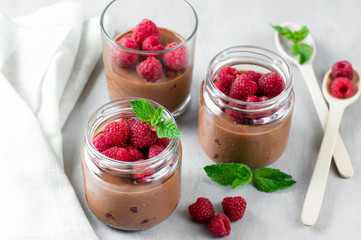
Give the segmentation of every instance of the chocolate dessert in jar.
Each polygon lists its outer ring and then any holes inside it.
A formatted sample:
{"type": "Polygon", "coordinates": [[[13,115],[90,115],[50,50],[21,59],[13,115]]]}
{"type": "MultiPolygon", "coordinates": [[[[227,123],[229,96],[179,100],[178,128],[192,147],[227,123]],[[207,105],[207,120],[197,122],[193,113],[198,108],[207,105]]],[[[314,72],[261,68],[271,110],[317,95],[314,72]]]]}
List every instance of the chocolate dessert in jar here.
{"type": "Polygon", "coordinates": [[[198,128],[198,135],[201,146],[208,156],[217,163],[243,163],[255,169],[268,165],[279,159],[286,147],[288,139],[295,98],[293,88],[293,76],[287,63],[277,54],[264,48],[252,46],[235,46],[222,51],[214,57],[209,66],[206,77],[201,86],[198,128]]]}
{"type": "Polygon", "coordinates": [[[198,24],[197,14],[193,8],[187,1],[181,0],[170,1],[166,0],[114,0],[106,7],[102,14],[100,23],[102,32],[103,60],[108,88],[110,95],[113,100],[125,97],[139,97],[154,100],[169,110],[174,117],[183,113],[190,101],[196,32],[198,24]],[[170,9],[160,13],[158,8],[161,4],[163,9],[170,9]]]}
{"type": "MultiPolygon", "coordinates": [[[[150,126],[137,118],[131,107],[130,101],[139,100],[139,98],[124,98],[109,103],[99,108],[91,117],[85,132],[85,138],[82,145],[82,163],[85,197],[89,208],[97,218],[109,226],[123,230],[139,230],[151,227],[165,220],[176,208],[180,198],[181,184],[181,164],[182,152],[179,138],[158,138],[154,130],[155,126],[150,126]]],[[[174,119],[169,111],[164,108],[163,112],[162,121],[175,123],[174,119]]],[[[162,107],[153,101],[147,100],[156,108],[162,107]]]]}

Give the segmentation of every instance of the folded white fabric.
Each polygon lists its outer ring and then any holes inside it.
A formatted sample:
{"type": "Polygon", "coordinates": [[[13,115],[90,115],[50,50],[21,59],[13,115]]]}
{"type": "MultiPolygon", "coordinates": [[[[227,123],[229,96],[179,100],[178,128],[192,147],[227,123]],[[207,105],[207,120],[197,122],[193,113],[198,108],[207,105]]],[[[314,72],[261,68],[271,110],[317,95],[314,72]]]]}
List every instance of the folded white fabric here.
{"type": "Polygon", "coordinates": [[[99,19],[95,18],[83,23],[79,2],[63,2],[39,10],[29,15],[12,19],[0,15],[0,108],[2,113],[0,123],[2,129],[0,133],[0,170],[0,187],[1,191],[0,202],[0,239],[96,239],[96,235],[92,229],[81,207],[73,189],[63,170],[62,145],[61,128],[80,94],[101,52],[101,47],[99,25],[99,19]]]}

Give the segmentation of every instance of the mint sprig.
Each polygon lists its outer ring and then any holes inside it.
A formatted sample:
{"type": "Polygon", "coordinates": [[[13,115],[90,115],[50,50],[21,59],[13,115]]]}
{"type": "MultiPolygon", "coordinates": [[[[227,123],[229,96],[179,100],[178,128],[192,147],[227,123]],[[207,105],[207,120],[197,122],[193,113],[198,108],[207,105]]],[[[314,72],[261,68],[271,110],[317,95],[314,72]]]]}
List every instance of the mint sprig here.
{"type": "Polygon", "coordinates": [[[309,29],[305,26],[302,26],[300,30],[292,32],[289,28],[271,24],[272,27],[287,40],[293,41],[294,45],[291,46],[291,53],[294,57],[295,56],[299,55],[299,62],[301,65],[308,61],[311,58],[313,51],[312,47],[307,44],[303,43],[298,43],[303,40],[307,37],[309,33],[309,29]]]}
{"type": "Polygon", "coordinates": [[[252,180],[253,184],[259,191],[268,192],[272,192],[292,186],[295,182],[290,175],[282,172],[278,169],[266,168],[262,168],[252,173],[251,169],[247,165],[239,163],[228,163],[226,164],[215,164],[204,167],[206,174],[215,182],[221,185],[227,186],[231,186],[233,189],[241,185],[244,185],[252,180]]]}
{"type": "Polygon", "coordinates": [[[177,138],[181,136],[180,131],[175,123],[171,119],[163,120],[162,122],[163,111],[163,107],[159,107],[156,111],[152,104],[145,100],[134,100],[129,102],[131,106],[138,119],[147,123],[152,126],[156,126],[156,131],[159,138],[164,138],[162,137],[171,138],[177,138]]]}

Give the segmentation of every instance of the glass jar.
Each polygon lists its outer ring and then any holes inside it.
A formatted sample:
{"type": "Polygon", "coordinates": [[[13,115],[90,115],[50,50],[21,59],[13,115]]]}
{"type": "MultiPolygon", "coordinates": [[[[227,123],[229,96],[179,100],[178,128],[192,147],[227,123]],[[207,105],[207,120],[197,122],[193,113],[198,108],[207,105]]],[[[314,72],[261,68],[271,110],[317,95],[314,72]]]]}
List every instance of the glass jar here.
{"type": "Polygon", "coordinates": [[[287,63],[277,54],[269,50],[260,47],[250,46],[236,46],[227,49],[221,52],[214,57],[209,66],[206,77],[201,86],[198,129],[198,135],[200,143],[204,151],[211,159],[217,163],[245,163],[253,169],[259,168],[270,164],[277,160],[285,150],[288,139],[294,105],[293,76],[287,63]],[[285,88],[279,95],[266,101],[260,102],[247,102],[238,100],[231,98],[223,93],[215,86],[214,81],[218,73],[225,66],[230,66],[236,68],[241,72],[250,70],[264,74],[268,72],[277,72],[282,78],[285,84],[285,88]],[[241,120],[235,121],[234,116],[241,120]]]}
{"type": "MultiPolygon", "coordinates": [[[[91,117],[85,132],[85,138],[82,145],[82,164],[85,195],[88,206],[95,216],[103,222],[113,227],[124,230],[138,230],[147,228],[155,225],[166,219],[175,209],[180,198],[181,184],[181,161],[182,153],[180,139],[171,139],[167,147],[158,155],[149,159],[133,162],[118,161],[107,157],[99,152],[92,143],[95,136],[103,131],[104,127],[109,123],[124,117],[136,117],[128,101],[140,98],[125,98],[108,103],[98,109],[91,117]]],[[[163,120],[171,119],[175,122],[169,111],[164,108],[163,120]]],[[[161,106],[153,101],[147,100],[157,109],[161,106]]]]}
{"type": "Polygon", "coordinates": [[[150,99],[159,103],[165,107],[171,112],[173,116],[177,116],[183,113],[191,98],[191,88],[194,59],[195,40],[198,24],[197,14],[193,8],[187,1],[181,0],[175,0],[171,1],[167,0],[114,0],[103,11],[100,22],[102,34],[103,56],[104,66],[109,93],[112,99],[116,99],[126,97],[140,97],[150,99]],[[152,51],[142,51],[142,44],[138,44],[138,50],[125,47],[119,44],[119,40],[125,37],[132,36],[134,27],[146,18],[150,20],[156,24],[161,34],[160,44],[164,47],[175,41],[180,44],[167,49],[152,51]],[[162,72],[159,79],[155,78],[154,80],[150,81],[143,79],[138,73],[136,67],[139,63],[152,56],[161,62],[162,72]],[[160,5],[167,10],[160,13],[158,9],[160,5]]]}

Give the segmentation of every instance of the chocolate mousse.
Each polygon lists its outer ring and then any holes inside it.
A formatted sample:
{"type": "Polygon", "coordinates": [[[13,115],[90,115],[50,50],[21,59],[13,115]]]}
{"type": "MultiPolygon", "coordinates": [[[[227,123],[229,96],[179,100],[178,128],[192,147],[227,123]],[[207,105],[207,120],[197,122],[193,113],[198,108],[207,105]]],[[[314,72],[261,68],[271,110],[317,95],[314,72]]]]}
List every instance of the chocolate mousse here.
{"type": "MultiPolygon", "coordinates": [[[[160,79],[155,82],[148,81],[139,76],[136,70],[136,64],[146,59],[146,56],[139,56],[138,62],[137,62],[130,67],[121,67],[114,63],[109,56],[110,51],[103,51],[103,57],[106,76],[109,92],[112,99],[116,99],[126,97],[140,97],[154,100],[162,105],[172,112],[176,110],[185,103],[190,95],[192,77],[193,65],[190,60],[190,64],[185,69],[179,70],[173,70],[164,68],[162,73],[160,79]]],[[[183,42],[184,40],[180,35],[168,29],[158,27],[161,34],[161,43],[163,47],[173,42],[183,42]]],[[[132,31],[128,31],[115,38],[115,42],[132,34],[132,31]]],[[[161,61],[162,61],[160,56],[154,56],[161,61]]],[[[105,45],[103,49],[108,49],[105,45]]],[[[188,53],[189,57],[193,53],[188,53]]]]}

